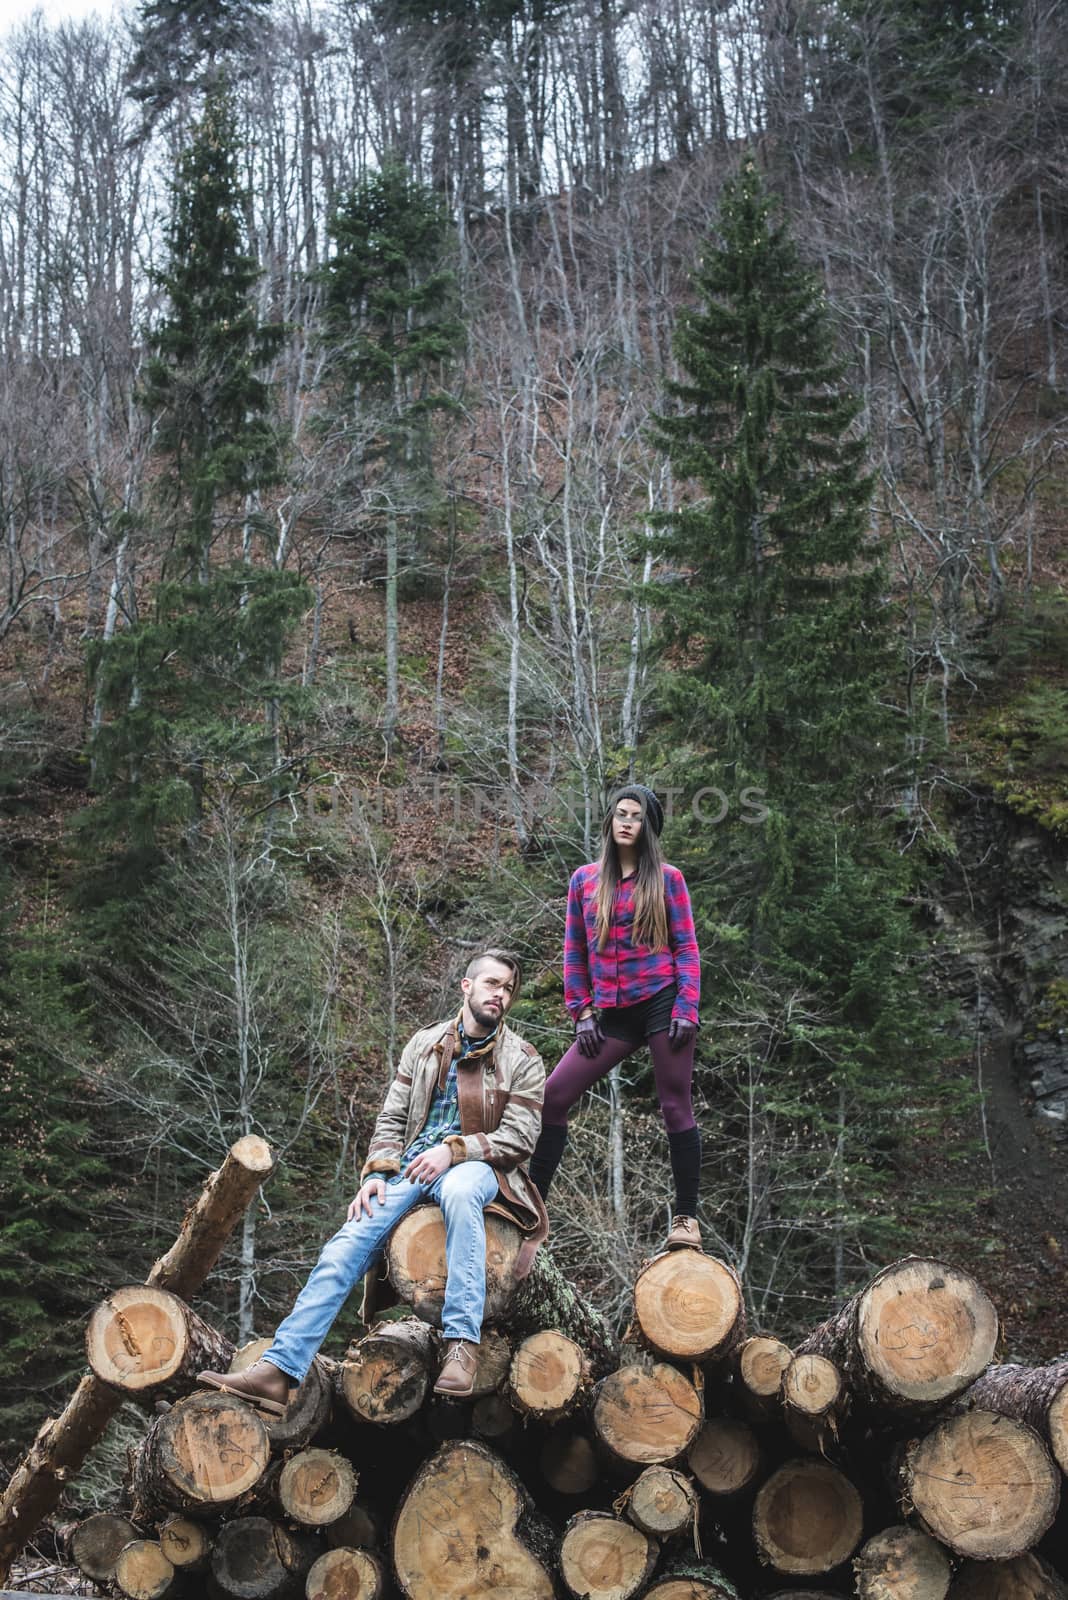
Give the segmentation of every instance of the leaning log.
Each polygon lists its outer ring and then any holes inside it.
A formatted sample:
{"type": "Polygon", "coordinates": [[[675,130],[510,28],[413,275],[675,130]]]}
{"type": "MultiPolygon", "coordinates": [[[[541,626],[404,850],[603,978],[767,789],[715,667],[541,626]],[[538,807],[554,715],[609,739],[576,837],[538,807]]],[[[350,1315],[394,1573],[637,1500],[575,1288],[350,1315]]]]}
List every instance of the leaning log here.
{"type": "Polygon", "coordinates": [[[610,1462],[631,1473],[633,1468],[656,1464],[673,1464],[684,1456],[698,1434],[703,1418],[702,1398],[695,1387],[678,1369],[665,1363],[655,1363],[648,1367],[624,1366],[601,1381],[597,1387],[592,1416],[592,1427],[595,1438],[610,1462]]]}
{"type": "Polygon", "coordinates": [[[535,1514],[531,1501],[516,1477],[489,1448],[473,1442],[457,1442],[444,1445],[415,1475],[399,1507],[391,1543],[397,1580],[408,1600],[500,1600],[507,1595],[523,1596],[525,1600],[553,1600],[554,1541],[550,1528],[535,1514]]]}
{"type": "Polygon", "coordinates": [[[336,1395],[352,1415],[360,1420],[381,1425],[397,1424],[406,1421],[419,1411],[426,1396],[436,1359],[434,1335],[428,1325],[416,1317],[407,1317],[401,1320],[380,1322],[350,1348],[336,1372],[336,1395]]]}
{"type": "MultiPolygon", "coordinates": [[[[86,1376],[59,1417],[46,1420],[22,1462],[16,1468],[0,1500],[0,1584],[6,1580],[12,1563],[43,1519],[55,1508],[66,1483],[75,1477],[90,1450],[99,1441],[123,1400],[94,1376],[86,1376]]],[[[147,1283],[189,1299],[198,1289],[217,1260],[233,1228],[272,1169],[273,1159],[267,1143],[251,1134],[236,1143],[183,1220],[175,1245],[153,1265],[147,1283]]]]}
{"type": "Polygon", "coordinates": [[[571,1518],[564,1532],[559,1557],[561,1575],[568,1590],[575,1600],[632,1600],[642,1593],[655,1567],[660,1545],[636,1526],[607,1513],[582,1510],[571,1518]]]}
{"type": "Polygon", "coordinates": [[[209,1516],[233,1505],[257,1483],[269,1462],[270,1448],[266,1428],[258,1413],[245,1402],[220,1393],[201,1392],[177,1403],[155,1419],[135,1458],[133,1473],[135,1505],[140,1516],[150,1520],[162,1510],[209,1516]]]}
{"type": "Polygon", "coordinates": [[[752,1516],[753,1537],[760,1560],[789,1576],[809,1576],[828,1573],[850,1558],[859,1543],[864,1523],[861,1498],[854,1485],[837,1468],[822,1460],[806,1458],[785,1463],[762,1486],[755,1499],[752,1516]]]}
{"type": "Polygon", "coordinates": [[[920,1440],[912,1441],[904,1450],[899,1473],[901,1493],[931,1535],[960,1555],[979,1560],[1009,1560],[1027,1551],[1050,1528],[1059,1504],[1060,1473],[1041,1437],[1030,1426],[998,1413],[973,1409],[944,1420],[920,1440]]]}
{"type": "Polygon", "coordinates": [[[318,1553],[315,1543],[305,1536],[292,1533],[281,1525],[261,1516],[247,1516],[233,1519],[222,1526],[214,1544],[211,1561],[211,1577],[218,1591],[234,1600],[287,1600],[302,1593],[306,1577],[318,1553]]]}
{"type": "Polygon", "coordinates": [[[978,1408],[1001,1413],[1028,1424],[1044,1438],[1062,1471],[1068,1471],[1068,1359],[1063,1358],[1039,1367],[1005,1364],[989,1367],[963,1395],[962,1403],[978,1408]]]}
{"type": "Polygon", "coordinates": [[[381,1559],[363,1549],[336,1547],[319,1556],[308,1573],[305,1586],[306,1600],[379,1600],[383,1592],[384,1577],[381,1559]]]}
{"type": "Polygon", "coordinates": [[[109,1512],[98,1512],[79,1523],[71,1535],[69,1542],[70,1557],[81,1573],[96,1583],[105,1585],[114,1579],[116,1562],[123,1547],[142,1536],[136,1526],[128,1518],[109,1512]]]}
{"type": "MultiPolygon", "coordinates": [[[[596,1378],[614,1367],[618,1353],[617,1341],[606,1319],[585,1302],[564,1277],[544,1246],[537,1251],[529,1273],[517,1282],[514,1269],[524,1240],[519,1230],[506,1219],[490,1213],[486,1219],[486,1300],[483,1321],[500,1326],[516,1338],[551,1327],[567,1336],[584,1349],[596,1378]]],[[[445,1285],[445,1235],[443,1215],[436,1205],[420,1205],[401,1219],[386,1245],[386,1270],[400,1300],[424,1321],[440,1327],[445,1285]]]]}
{"type": "Polygon", "coordinates": [[[858,1600],[945,1600],[952,1573],[949,1557],[942,1546],[917,1527],[897,1525],[885,1529],[867,1541],[858,1552],[853,1562],[858,1600]]]}
{"type": "Polygon", "coordinates": [[[149,1286],[127,1286],[110,1292],[91,1314],[86,1333],[87,1358],[92,1371],[100,1380],[140,1404],[148,1405],[161,1398],[178,1399],[196,1389],[196,1373],[205,1368],[226,1371],[235,1351],[232,1342],[209,1325],[175,1294],[149,1286]]]}
{"type": "Polygon", "coordinates": [[[929,1412],[961,1393],[984,1371],[992,1358],[998,1335],[998,1315],[984,1291],[971,1276],[934,1260],[908,1257],[883,1269],[866,1288],[798,1345],[798,1353],[822,1355],[836,1364],[843,1375],[852,1398],[878,1408],[917,1415],[929,1412]]]}
{"type": "Polygon", "coordinates": [[[738,1347],[744,1337],[745,1311],[740,1281],[734,1270],[721,1261],[692,1249],[665,1251],[649,1260],[639,1273],[634,1286],[634,1320],[648,1348],[667,1359],[698,1362],[722,1359],[738,1347]]]}
{"type": "Polygon", "coordinates": [[[962,1564],[949,1587],[948,1600],[1068,1600],[1068,1584],[1048,1563],[1033,1551],[1008,1561],[967,1561],[962,1564]]]}

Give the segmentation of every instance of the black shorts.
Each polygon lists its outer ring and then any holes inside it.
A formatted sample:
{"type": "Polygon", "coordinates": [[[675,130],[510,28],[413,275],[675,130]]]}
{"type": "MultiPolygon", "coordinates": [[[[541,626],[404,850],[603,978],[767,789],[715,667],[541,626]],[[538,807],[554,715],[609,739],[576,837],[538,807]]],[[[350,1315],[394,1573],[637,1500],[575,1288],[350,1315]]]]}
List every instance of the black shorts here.
{"type": "Polygon", "coordinates": [[[599,1014],[600,1024],[605,1035],[639,1045],[653,1033],[667,1030],[671,1020],[673,1007],[677,994],[677,985],[673,982],[631,1006],[601,1008],[599,1014]]]}

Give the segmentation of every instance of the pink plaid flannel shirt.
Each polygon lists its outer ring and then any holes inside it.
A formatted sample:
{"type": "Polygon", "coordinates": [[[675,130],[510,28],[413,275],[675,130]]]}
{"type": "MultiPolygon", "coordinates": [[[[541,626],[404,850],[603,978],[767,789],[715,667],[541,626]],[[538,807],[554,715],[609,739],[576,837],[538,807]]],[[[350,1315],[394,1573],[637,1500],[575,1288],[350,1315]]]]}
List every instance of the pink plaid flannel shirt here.
{"type": "Polygon", "coordinates": [[[678,991],[673,1007],[672,1017],[697,1022],[700,993],[700,961],[689,894],[682,872],[667,863],[663,867],[668,928],[668,948],[657,952],[633,941],[633,877],[617,884],[610,934],[603,950],[597,948],[596,921],[597,863],[580,866],[570,879],[565,933],[564,962],[565,1005],[575,1019],[586,1006],[613,1007],[634,1005],[675,981],[678,991]]]}

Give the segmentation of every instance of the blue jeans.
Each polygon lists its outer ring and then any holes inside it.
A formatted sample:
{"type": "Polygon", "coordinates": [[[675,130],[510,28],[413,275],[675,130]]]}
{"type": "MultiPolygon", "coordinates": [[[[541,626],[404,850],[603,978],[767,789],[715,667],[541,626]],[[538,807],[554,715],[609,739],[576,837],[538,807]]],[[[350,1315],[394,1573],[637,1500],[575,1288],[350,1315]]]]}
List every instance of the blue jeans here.
{"type": "Polygon", "coordinates": [[[484,1161],[470,1160],[450,1168],[430,1186],[402,1179],[387,1183],[385,1202],[372,1201],[372,1212],[347,1221],[327,1243],[290,1313],[280,1325],[264,1358],[297,1381],[302,1381],[337,1315],[355,1284],[381,1259],[388,1236],[406,1213],[427,1198],[436,1201],[444,1214],[446,1233],[446,1282],[442,1321],[444,1337],[479,1343],[485,1298],[485,1224],[483,1208],[498,1195],[497,1176],[484,1161]]]}

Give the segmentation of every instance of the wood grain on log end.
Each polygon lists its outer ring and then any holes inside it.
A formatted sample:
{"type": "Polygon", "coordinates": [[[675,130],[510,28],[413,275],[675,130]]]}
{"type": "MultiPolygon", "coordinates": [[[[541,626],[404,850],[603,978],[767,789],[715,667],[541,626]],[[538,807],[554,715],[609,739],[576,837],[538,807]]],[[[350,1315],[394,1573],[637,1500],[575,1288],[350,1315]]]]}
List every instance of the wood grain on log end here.
{"type": "Polygon", "coordinates": [[[941,1545],[918,1528],[900,1525],[885,1529],[864,1543],[853,1562],[858,1600],[945,1600],[952,1573],[949,1557],[941,1545]]]}
{"type": "Polygon", "coordinates": [[[703,1361],[724,1355],[736,1342],[745,1311],[739,1279],[730,1266],[692,1249],[661,1252],[643,1267],[634,1284],[634,1318],[647,1344],[659,1354],[675,1360],[703,1361]]]}
{"type": "Polygon", "coordinates": [[[246,1403],[221,1394],[199,1393],[177,1403],[170,1411],[156,1419],[144,1443],[137,1462],[136,1479],[139,1497],[145,1505],[164,1504],[178,1510],[207,1509],[232,1503],[256,1483],[266,1467],[271,1452],[266,1428],[257,1413],[246,1403]]]}
{"type": "Polygon", "coordinates": [[[692,1481],[683,1473],[675,1469],[657,1465],[646,1468],[624,1496],[626,1516],[643,1532],[655,1539],[664,1540],[684,1532],[695,1525],[698,1511],[698,1497],[692,1481]]]}
{"type": "Polygon", "coordinates": [[[164,1554],[157,1541],[139,1539],[128,1543],[119,1554],[116,1562],[114,1581],[120,1592],[130,1600],[164,1600],[177,1586],[177,1576],[174,1567],[164,1554]]]}
{"type": "Polygon", "coordinates": [[[883,1270],[859,1297],[856,1322],[858,1348],[865,1365],[888,1395],[905,1402],[931,1404],[959,1394],[981,1374],[993,1357],[998,1333],[998,1315],[986,1294],[971,1276],[931,1259],[911,1258],[883,1270]]]}
{"type": "Polygon", "coordinates": [[[1068,1584],[1048,1563],[1033,1551],[1007,1561],[964,1561],[949,1586],[948,1600],[1068,1600],[1068,1584]]]}
{"type": "Polygon", "coordinates": [[[977,1559],[1010,1559],[1027,1551],[1050,1527],[1059,1503],[1061,1475],[1043,1441],[1031,1427],[999,1413],[975,1409],[947,1419],[905,1452],[902,1487],[930,1534],[961,1555],[977,1559]]]}
{"type": "Polygon", "coordinates": [[[642,1592],[655,1567],[659,1546],[636,1526],[606,1513],[582,1511],[568,1522],[560,1548],[560,1570],[565,1583],[574,1600],[631,1600],[642,1592]]]}
{"type": "Polygon", "coordinates": [[[205,1367],[225,1370],[233,1356],[233,1344],[202,1320],[174,1293],[142,1285],[116,1288],[92,1311],[87,1327],[86,1342],[89,1365],[98,1378],[132,1398],[142,1400],[163,1395],[189,1393],[195,1386],[197,1371],[205,1367]]]}
{"type": "Polygon", "coordinates": [[[318,1528],[333,1523],[349,1509],[356,1493],[357,1475],[350,1462],[332,1450],[308,1449],[295,1454],[285,1463],[280,1475],[278,1486],[279,1501],[286,1514],[303,1527],[318,1528]]]}
{"type": "Polygon", "coordinates": [[[177,1571],[195,1572],[206,1566],[211,1551],[211,1542],[207,1529],[201,1524],[189,1518],[175,1517],[166,1520],[159,1527],[158,1534],[161,1550],[177,1571]]]}
{"type": "Polygon", "coordinates": [[[729,1496],[740,1492],[753,1483],[759,1471],[761,1458],[758,1440],[754,1430],[744,1421],[727,1417],[717,1417],[706,1420],[687,1453],[687,1464],[706,1492],[718,1496],[729,1496]]]}
{"type": "Polygon", "coordinates": [[[776,1471],[759,1490],[754,1504],[752,1522],[754,1538],[760,1558],[781,1572],[796,1576],[828,1573],[852,1556],[863,1530],[863,1512],[861,1498],[853,1484],[835,1467],[816,1459],[790,1461],[776,1471]]]}
{"type": "Polygon", "coordinates": [[[560,1420],[578,1403],[589,1375],[589,1364],[577,1343],[555,1330],[544,1330],[529,1336],[520,1343],[512,1359],[508,1377],[509,1392],[515,1407],[525,1415],[541,1421],[560,1420]]]}
{"type": "Polygon", "coordinates": [[[124,1546],[140,1537],[140,1532],[132,1522],[123,1516],[108,1512],[99,1512],[80,1522],[70,1536],[70,1556],[74,1563],[85,1576],[98,1583],[107,1583],[114,1579],[117,1558],[124,1546]]]}
{"type": "MultiPolygon", "coordinates": [[[[400,1299],[410,1306],[421,1320],[440,1328],[446,1275],[444,1218],[437,1204],[419,1205],[400,1220],[390,1236],[386,1249],[388,1275],[400,1299]]],[[[514,1266],[522,1240],[517,1228],[495,1215],[486,1216],[486,1295],[483,1319],[490,1322],[499,1321],[507,1309],[514,1287],[514,1266]]]]}
{"type": "Polygon", "coordinates": [[[383,1587],[383,1571],[380,1561],[364,1549],[337,1547],[319,1556],[308,1572],[305,1587],[306,1600],[379,1600],[383,1587]]]}
{"type": "Polygon", "coordinates": [[[664,1363],[655,1363],[648,1369],[627,1366],[611,1374],[599,1384],[593,1412],[593,1426],[597,1437],[613,1457],[630,1465],[669,1464],[683,1456],[695,1439],[702,1423],[702,1400],[693,1384],[677,1369],[664,1363]]]}
{"type": "Polygon", "coordinates": [[[548,1532],[533,1515],[529,1498],[512,1472],[487,1447],[471,1442],[445,1444],[419,1471],[408,1488],[398,1512],[393,1535],[393,1559],[399,1585],[409,1600],[519,1600],[554,1600],[554,1584],[550,1569],[553,1542],[548,1532]]]}
{"type": "Polygon", "coordinates": [[[356,1418],[379,1424],[397,1424],[415,1415],[422,1405],[428,1389],[434,1354],[432,1333],[426,1323],[415,1317],[378,1323],[348,1351],[337,1372],[337,1394],[356,1418]]]}
{"type": "Polygon", "coordinates": [[[748,1393],[759,1400],[775,1400],[779,1395],[783,1374],[792,1359],[793,1353],[782,1341],[769,1336],[753,1336],[745,1341],[739,1353],[739,1374],[742,1384],[748,1393]]]}
{"type": "Polygon", "coordinates": [[[803,1417],[820,1418],[834,1410],[841,1402],[843,1391],[842,1376],[836,1364],[828,1359],[815,1354],[800,1354],[792,1358],[783,1374],[782,1383],[782,1397],[785,1404],[803,1417]]]}
{"type": "Polygon", "coordinates": [[[567,1496],[587,1493],[598,1482],[600,1471],[595,1451],[589,1439],[579,1433],[553,1432],[542,1446],[539,1463],[542,1475],[549,1486],[558,1493],[567,1496]]]}
{"type": "Polygon", "coordinates": [[[223,1594],[238,1600],[283,1600],[300,1591],[317,1552],[313,1543],[301,1535],[294,1535],[278,1523],[261,1516],[238,1517],[222,1525],[216,1539],[211,1558],[211,1577],[223,1594]]]}
{"type": "Polygon", "coordinates": [[[738,1591],[726,1576],[710,1563],[698,1560],[676,1560],[671,1563],[670,1570],[659,1577],[646,1592],[642,1600],[739,1600],[738,1591]]]}

